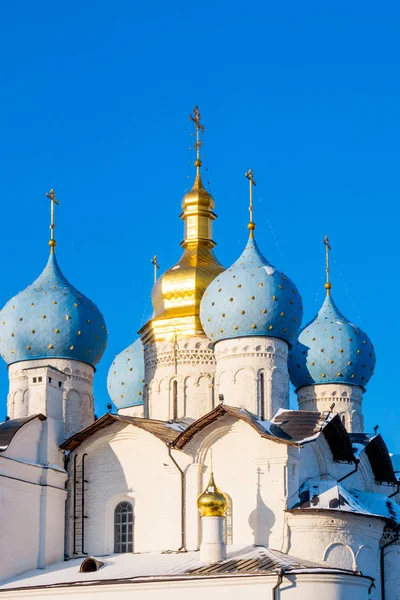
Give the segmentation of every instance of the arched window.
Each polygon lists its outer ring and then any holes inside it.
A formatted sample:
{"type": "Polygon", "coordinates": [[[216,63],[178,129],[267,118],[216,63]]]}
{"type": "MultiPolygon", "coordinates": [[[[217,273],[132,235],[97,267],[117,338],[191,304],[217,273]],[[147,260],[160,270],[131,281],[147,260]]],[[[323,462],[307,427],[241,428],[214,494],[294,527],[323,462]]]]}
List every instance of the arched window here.
{"type": "Polygon", "coordinates": [[[116,506],[114,516],[114,553],[124,553],[133,552],[133,506],[128,502],[121,502],[116,506]]]}
{"type": "Polygon", "coordinates": [[[265,393],[264,378],[264,374],[262,371],[259,375],[259,415],[262,421],[263,420],[265,419],[265,393]]]}
{"type": "Polygon", "coordinates": [[[342,413],[341,416],[341,420],[343,425],[346,427],[346,413],[342,413]]]}
{"type": "Polygon", "coordinates": [[[172,395],[172,416],[173,420],[178,418],[178,383],[176,380],[173,382],[172,395]]]}
{"type": "Polygon", "coordinates": [[[228,505],[228,509],[225,515],[224,526],[224,541],[226,545],[233,545],[233,523],[232,500],[228,495],[229,504],[228,505]]]}

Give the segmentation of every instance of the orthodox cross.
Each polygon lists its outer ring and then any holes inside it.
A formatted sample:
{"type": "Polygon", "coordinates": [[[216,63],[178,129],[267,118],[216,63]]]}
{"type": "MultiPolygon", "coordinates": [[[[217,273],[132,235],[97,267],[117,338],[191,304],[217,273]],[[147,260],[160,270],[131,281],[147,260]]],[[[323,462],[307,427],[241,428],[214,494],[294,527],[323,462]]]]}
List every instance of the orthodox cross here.
{"type": "Polygon", "coordinates": [[[331,247],[329,243],[329,239],[328,235],[326,235],[323,241],[324,245],[325,245],[326,271],[326,280],[325,287],[327,295],[328,296],[330,295],[330,291],[332,287],[331,282],[330,284],[330,279],[329,254],[330,250],[331,252],[331,247]]]}
{"type": "Polygon", "coordinates": [[[54,247],[56,246],[56,242],[54,236],[55,223],[54,214],[54,206],[55,204],[59,205],[59,201],[56,198],[56,194],[53,188],[50,191],[46,193],[46,196],[50,199],[51,217],[51,221],[50,226],[51,234],[49,244],[51,251],[52,255],[54,252],[54,247]]]}
{"type": "Polygon", "coordinates": [[[255,228],[256,227],[254,222],[253,221],[253,186],[256,186],[256,183],[253,177],[253,173],[251,169],[244,174],[249,181],[250,200],[249,207],[250,221],[248,225],[248,229],[250,230],[250,236],[252,239],[253,235],[253,232],[255,228]]]}
{"type": "Polygon", "coordinates": [[[203,133],[205,132],[205,127],[201,124],[200,119],[201,118],[198,106],[197,104],[193,110],[193,114],[190,114],[190,120],[195,124],[196,132],[196,140],[195,144],[196,154],[196,158],[195,165],[197,169],[197,174],[201,173],[200,172],[200,168],[202,164],[200,158],[200,149],[203,144],[200,140],[200,132],[203,133]]]}
{"type": "Polygon", "coordinates": [[[156,255],[154,255],[151,261],[154,267],[154,284],[157,280],[157,269],[160,269],[160,265],[158,264],[158,260],[156,255]]]}

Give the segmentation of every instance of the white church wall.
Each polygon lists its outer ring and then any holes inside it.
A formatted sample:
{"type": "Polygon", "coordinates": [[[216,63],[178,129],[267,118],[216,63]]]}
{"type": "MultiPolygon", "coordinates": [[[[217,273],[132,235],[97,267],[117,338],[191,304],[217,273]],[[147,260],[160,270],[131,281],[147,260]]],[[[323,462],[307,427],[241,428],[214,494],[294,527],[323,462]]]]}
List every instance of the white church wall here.
{"type": "Polygon", "coordinates": [[[386,548],[384,551],[385,569],[385,591],[387,600],[400,600],[399,572],[400,572],[400,543],[394,543],[386,548]]]}
{"type": "MultiPolygon", "coordinates": [[[[35,427],[29,427],[38,420],[34,420],[23,427],[15,436],[7,451],[0,455],[0,505],[2,517],[0,521],[0,538],[3,542],[3,550],[0,554],[0,576],[2,580],[35,568],[46,566],[63,558],[64,550],[64,522],[66,493],[65,488],[66,473],[61,468],[45,467],[41,464],[35,464],[38,453],[34,448],[32,433],[35,427]],[[22,438],[25,427],[27,432],[28,443],[24,445],[22,438]],[[30,451],[23,454],[18,451],[24,448],[30,451]],[[13,458],[13,445],[16,450],[13,458]]],[[[36,427],[36,433],[41,430],[42,435],[46,435],[46,421],[38,422],[43,425],[43,429],[36,427]]]]}
{"type": "MultiPolygon", "coordinates": [[[[88,482],[85,486],[85,551],[91,554],[105,555],[114,552],[114,510],[119,502],[126,501],[132,503],[134,516],[133,533],[133,552],[144,552],[178,550],[181,544],[181,481],[179,472],[169,456],[167,446],[153,435],[134,426],[118,423],[89,437],[77,450],[78,462],[85,453],[85,478],[88,482]]],[[[68,536],[67,553],[73,557],[73,498],[72,471],[75,452],[71,452],[69,463],[70,480],[69,486],[67,520],[68,536]]]]}
{"type": "MultiPolygon", "coordinates": [[[[366,516],[336,511],[305,509],[288,512],[288,523],[290,530],[290,542],[289,553],[295,556],[300,556],[304,559],[338,568],[354,570],[362,569],[363,574],[376,578],[376,589],[379,590],[379,544],[384,526],[384,519],[372,518],[366,516]]],[[[380,598],[374,591],[371,598],[380,598]]]]}
{"type": "Polygon", "coordinates": [[[289,380],[287,364],[288,347],[285,341],[274,338],[255,336],[229,339],[220,341],[215,344],[216,371],[215,384],[215,397],[223,393],[226,405],[244,407],[252,413],[270,420],[279,408],[289,408],[289,380]]]}
{"type": "Polygon", "coordinates": [[[239,545],[260,544],[279,549],[281,548],[284,524],[284,510],[286,506],[287,486],[288,446],[262,438],[252,427],[240,420],[225,415],[200,431],[184,448],[184,452],[192,457],[193,463],[187,470],[186,479],[187,543],[189,549],[198,549],[200,541],[200,530],[196,499],[206,486],[210,473],[210,449],[213,449],[213,466],[216,483],[232,500],[232,542],[239,545]]]}
{"type": "Polygon", "coordinates": [[[144,416],[144,406],[142,405],[136,405],[138,406],[133,406],[129,407],[121,408],[117,410],[118,415],[122,416],[126,416],[143,418],[144,416]]]}

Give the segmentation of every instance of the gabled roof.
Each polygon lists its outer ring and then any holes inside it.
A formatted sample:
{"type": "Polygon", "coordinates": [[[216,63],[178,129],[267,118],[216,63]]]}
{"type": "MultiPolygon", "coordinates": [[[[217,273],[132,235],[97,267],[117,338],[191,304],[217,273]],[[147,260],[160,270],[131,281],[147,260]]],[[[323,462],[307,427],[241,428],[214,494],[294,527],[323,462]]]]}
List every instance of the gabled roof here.
{"type": "Polygon", "coordinates": [[[101,430],[116,422],[120,422],[134,425],[152,434],[165,443],[170,444],[176,437],[180,429],[178,425],[174,423],[170,423],[152,419],[148,419],[137,417],[124,416],[107,413],[104,416],[97,420],[86,428],[71,437],[61,444],[60,448],[64,450],[73,450],[89,437],[101,430]]]}
{"type": "Polygon", "coordinates": [[[179,434],[173,443],[174,448],[181,449],[200,431],[223,415],[229,415],[245,422],[255,429],[261,436],[279,443],[298,446],[314,441],[322,432],[332,452],[334,460],[338,462],[355,462],[350,441],[347,432],[338,415],[320,413],[312,411],[279,411],[272,421],[261,420],[245,409],[220,404],[210,412],[201,417],[179,434]]]}
{"type": "Polygon", "coordinates": [[[381,484],[381,483],[396,484],[397,481],[388,449],[383,439],[380,434],[374,435],[363,433],[351,433],[349,435],[353,448],[354,454],[359,455],[365,451],[370,463],[372,470],[374,474],[376,483],[381,484]]]}
{"type": "Polygon", "coordinates": [[[42,414],[37,414],[27,417],[14,419],[10,419],[0,423],[0,452],[4,452],[10,444],[13,438],[20,429],[29,422],[37,418],[40,420],[44,420],[47,418],[42,414]]]}
{"type": "Polygon", "coordinates": [[[173,443],[173,446],[178,449],[182,449],[196,434],[223,415],[228,415],[244,421],[257,431],[262,437],[273,440],[279,443],[283,443],[295,446],[295,442],[278,426],[268,421],[263,421],[259,419],[254,415],[245,409],[220,404],[215,408],[195,421],[179,434],[173,443]]]}

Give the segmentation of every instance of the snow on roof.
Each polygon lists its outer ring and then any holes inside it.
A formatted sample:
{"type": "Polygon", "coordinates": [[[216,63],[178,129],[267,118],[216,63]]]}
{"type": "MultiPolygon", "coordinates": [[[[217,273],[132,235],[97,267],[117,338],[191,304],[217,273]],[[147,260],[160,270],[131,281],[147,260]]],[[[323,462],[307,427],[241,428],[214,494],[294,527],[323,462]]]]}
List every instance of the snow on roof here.
{"type": "Polygon", "coordinates": [[[274,573],[281,569],[295,573],[314,572],[333,572],[351,575],[361,575],[354,572],[306,561],[261,546],[249,546],[244,548],[233,547],[225,560],[210,565],[199,561],[200,552],[167,553],[117,554],[104,557],[92,557],[105,563],[97,572],[80,572],[79,568],[84,559],[82,558],[59,562],[44,569],[38,569],[31,571],[0,584],[0,593],[16,588],[74,586],[104,583],[131,582],[164,578],[169,579],[180,576],[186,578],[199,577],[262,574],[266,575],[274,573]]]}
{"type": "Polygon", "coordinates": [[[354,497],[373,514],[382,516],[395,522],[396,524],[400,524],[400,506],[386,495],[384,494],[361,491],[353,489],[350,491],[354,497]]]}

